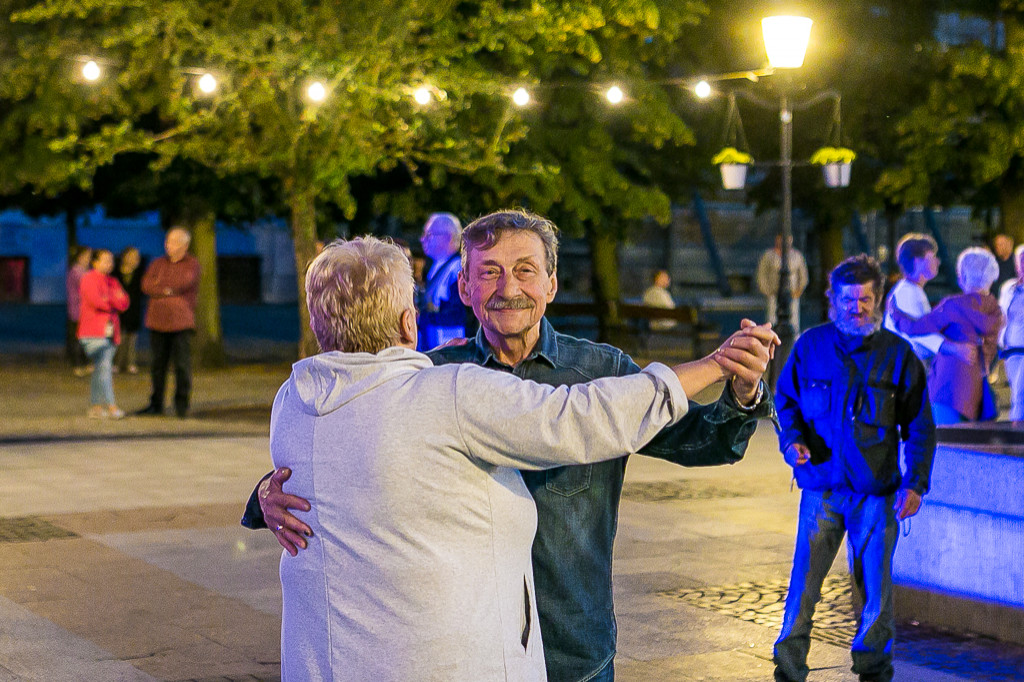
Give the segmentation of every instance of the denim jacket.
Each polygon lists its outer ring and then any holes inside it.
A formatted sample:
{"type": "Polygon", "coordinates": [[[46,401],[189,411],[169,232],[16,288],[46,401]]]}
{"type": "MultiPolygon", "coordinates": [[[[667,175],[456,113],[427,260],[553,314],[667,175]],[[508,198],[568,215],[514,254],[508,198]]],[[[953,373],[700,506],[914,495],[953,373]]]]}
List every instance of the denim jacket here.
{"type": "MultiPolygon", "coordinates": [[[[533,547],[536,594],[549,679],[553,682],[584,681],[605,667],[615,654],[616,631],[612,595],[612,553],[627,457],[593,465],[563,467],[539,472],[521,472],[537,505],[538,528],[533,547]]],[[[497,361],[480,329],[474,341],[465,345],[434,350],[428,354],[436,365],[458,362],[470,362],[550,385],[571,385],[602,377],[630,375],[641,369],[619,349],[560,334],[543,318],[538,344],[532,353],[514,369],[497,361]]],[[[679,423],[664,430],[639,452],[690,467],[734,463],[742,458],[759,417],[776,418],[769,392],[752,412],[741,411],[727,389],[719,401],[705,406],[690,402],[689,411],[679,423]]]]}
{"type": "Polygon", "coordinates": [[[886,495],[905,487],[924,495],[928,490],[935,445],[935,428],[926,385],[924,368],[907,341],[884,329],[865,337],[843,335],[832,322],[811,328],[799,337],[782,371],[777,385],[780,447],[784,454],[791,444],[804,443],[811,452],[811,462],[793,467],[796,480],[801,489],[850,491],[863,494],[886,495]],[[900,438],[904,441],[905,474],[901,474],[898,459],[900,438]]]}

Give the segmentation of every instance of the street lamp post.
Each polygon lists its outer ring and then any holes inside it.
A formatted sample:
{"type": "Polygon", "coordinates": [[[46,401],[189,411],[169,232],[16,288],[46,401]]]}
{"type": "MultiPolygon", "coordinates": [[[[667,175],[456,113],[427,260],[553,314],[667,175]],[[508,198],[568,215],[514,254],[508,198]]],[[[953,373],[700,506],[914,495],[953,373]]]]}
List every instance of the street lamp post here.
{"type": "MultiPolygon", "coordinates": [[[[776,330],[782,343],[776,352],[772,374],[772,385],[776,380],[794,342],[795,331],[791,314],[792,292],[790,285],[790,251],[792,239],[792,112],[787,95],[783,93],[780,99],[779,113],[780,125],[780,168],[782,177],[781,240],[779,279],[776,296],[776,330]]],[[[809,18],[793,16],[776,16],[762,19],[762,27],[766,51],[770,66],[775,69],[799,68],[804,60],[812,23],[809,18]]]]}
{"type": "MultiPolygon", "coordinates": [[[[787,80],[780,70],[799,68],[803,63],[810,37],[812,19],[796,16],[773,16],[762,19],[763,38],[769,66],[756,72],[741,72],[725,75],[715,80],[722,80],[740,77],[756,82],[759,76],[775,75],[782,76],[783,83],[778,100],[769,100],[742,89],[730,94],[730,103],[734,102],[733,96],[738,95],[765,109],[778,110],[780,126],[780,159],[771,165],[779,165],[782,181],[782,199],[780,211],[779,237],[781,242],[778,287],[775,295],[776,313],[775,329],[782,343],[775,353],[770,379],[773,387],[793,345],[795,334],[792,311],[793,294],[790,284],[791,274],[790,259],[793,237],[792,210],[792,171],[795,165],[792,157],[793,109],[806,109],[828,99],[834,100],[838,119],[839,93],[833,90],[824,91],[801,101],[792,100],[786,87],[787,80]]],[[[701,98],[710,95],[710,87],[703,80],[694,91],[701,98]]]]}
{"type": "Polygon", "coordinates": [[[792,237],[792,116],[787,97],[783,95],[780,101],[779,117],[780,121],[780,168],[782,176],[781,241],[779,280],[776,296],[777,333],[782,343],[777,351],[772,374],[772,385],[780,374],[781,368],[793,345],[795,334],[791,312],[792,300],[790,261],[790,252],[792,237]]]}

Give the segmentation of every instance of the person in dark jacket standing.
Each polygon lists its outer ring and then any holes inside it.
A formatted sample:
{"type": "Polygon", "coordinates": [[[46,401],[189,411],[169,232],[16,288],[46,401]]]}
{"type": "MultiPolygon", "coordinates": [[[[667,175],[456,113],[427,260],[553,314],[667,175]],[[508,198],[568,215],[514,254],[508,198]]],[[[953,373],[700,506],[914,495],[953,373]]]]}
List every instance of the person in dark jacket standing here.
{"type": "Polygon", "coordinates": [[[153,356],[151,369],[152,393],[149,405],[136,413],[142,415],[159,415],[163,413],[167,369],[172,359],[175,367],[175,412],[180,419],[186,416],[190,405],[191,383],[191,338],[195,329],[195,310],[199,286],[200,268],[197,258],[188,253],[191,236],[185,229],[176,227],[168,231],[165,240],[166,256],[158,258],[148,267],[142,279],[142,290],[150,299],[144,325],[150,332],[150,342],[153,356]]]}
{"type": "Polygon", "coordinates": [[[907,341],[881,327],[882,272],[875,260],[863,255],[845,260],[830,273],[830,323],[814,327],[801,335],[782,371],[777,388],[780,448],[802,491],[795,552],[782,629],[774,647],[775,679],[782,682],[806,680],[809,670],[806,662],[813,614],[823,583],[845,534],[849,534],[848,550],[852,576],[862,607],[852,647],[853,670],[863,680],[892,681],[894,622],[891,568],[900,521],[915,514],[928,490],[935,447],[935,428],[927,392],[924,368],[907,341]],[[903,443],[905,473],[901,474],[899,463],[900,439],[903,443]]]}
{"type": "Polygon", "coordinates": [[[134,247],[127,247],[120,253],[115,276],[129,297],[129,306],[120,316],[122,339],[114,359],[114,370],[134,374],[138,373],[136,362],[136,343],[142,320],[142,293],[141,284],[142,276],[140,251],[134,247]]]}
{"type": "Polygon", "coordinates": [[[460,242],[462,227],[457,217],[450,213],[435,213],[430,216],[423,229],[421,240],[424,254],[431,260],[426,276],[419,319],[420,331],[419,350],[425,351],[455,339],[465,337],[467,310],[459,296],[458,276],[461,269],[460,242]]]}

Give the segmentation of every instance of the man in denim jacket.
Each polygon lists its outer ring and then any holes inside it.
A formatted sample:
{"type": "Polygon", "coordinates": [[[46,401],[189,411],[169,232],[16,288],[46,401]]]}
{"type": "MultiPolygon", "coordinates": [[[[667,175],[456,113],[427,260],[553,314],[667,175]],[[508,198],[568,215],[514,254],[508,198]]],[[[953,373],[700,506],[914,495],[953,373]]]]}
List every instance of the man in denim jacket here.
{"type": "MultiPolygon", "coordinates": [[[[435,365],[469,362],[549,385],[574,385],[596,378],[634,374],[640,369],[622,350],[557,333],[542,315],[556,293],[557,229],[550,221],[523,211],[502,211],[479,219],[464,229],[460,295],[481,323],[481,331],[467,343],[428,352],[435,365]]],[[[538,510],[538,527],[532,550],[536,593],[548,678],[554,682],[605,682],[614,679],[616,631],[612,597],[612,551],[628,452],[622,458],[595,465],[568,466],[541,472],[521,472],[538,510]]],[[[741,459],[759,418],[775,416],[771,398],[759,377],[752,381],[731,381],[719,401],[709,405],[692,404],[680,423],[662,432],[639,452],[690,467],[733,463],[741,459]]],[[[289,552],[305,547],[306,526],[284,510],[285,506],[309,509],[304,500],[282,493],[281,483],[288,475],[280,470],[260,484],[248,507],[246,526],[263,527],[262,515],[289,552]]]]}
{"type": "Polygon", "coordinates": [[[795,553],[782,630],[775,646],[776,681],[805,681],[812,616],[825,578],[845,534],[849,535],[848,549],[851,572],[863,606],[852,648],[853,670],[863,680],[891,680],[893,676],[892,650],[894,626],[891,568],[900,521],[916,513],[927,490],[935,447],[935,429],[926,389],[924,368],[907,341],[879,327],[882,273],[875,260],[863,255],[846,259],[830,273],[830,323],[811,328],[798,339],[777,383],[780,447],[802,492],[795,553]],[[902,475],[898,462],[902,439],[906,473],[902,475]]]}

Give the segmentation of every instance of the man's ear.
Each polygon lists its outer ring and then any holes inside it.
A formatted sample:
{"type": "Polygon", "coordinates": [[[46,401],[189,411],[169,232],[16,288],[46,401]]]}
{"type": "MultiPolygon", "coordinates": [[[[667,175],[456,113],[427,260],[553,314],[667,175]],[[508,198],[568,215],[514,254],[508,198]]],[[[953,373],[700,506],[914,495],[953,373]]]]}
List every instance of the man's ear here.
{"type": "Polygon", "coordinates": [[[461,300],[464,305],[468,306],[472,305],[470,293],[468,289],[468,284],[463,270],[459,270],[457,278],[459,295],[461,300]]]}
{"type": "Polygon", "coordinates": [[[414,349],[418,341],[418,333],[416,318],[416,311],[413,307],[403,311],[400,316],[399,325],[400,338],[403,344],[411,344],[414,349]]]}
{"type": "Polygon", "coordinates": [[[550,282],[551,286],[549,291],[546,297],[546,302],[551,303],[556,294],[558,289],[557,270],[556,270],[551,273],[550,278],[550,282]]]}

